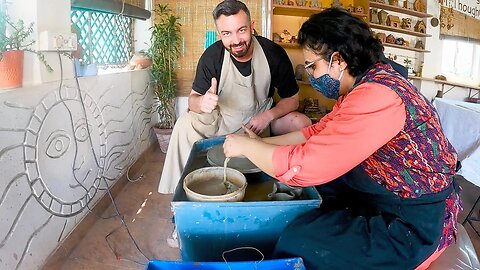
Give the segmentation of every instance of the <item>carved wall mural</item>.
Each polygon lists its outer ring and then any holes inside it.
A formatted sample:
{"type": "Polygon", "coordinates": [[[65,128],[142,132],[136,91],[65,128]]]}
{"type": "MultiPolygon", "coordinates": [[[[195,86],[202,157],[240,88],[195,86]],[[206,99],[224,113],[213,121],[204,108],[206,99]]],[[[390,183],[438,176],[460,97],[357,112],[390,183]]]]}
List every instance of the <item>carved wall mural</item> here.
{"type": "Polygon", "coordinates": [[[81,79],[79,88],[75,80],[68,80],[59,85],[54,83],[28,89],[24,88],[16,92],[0,93],[0,269],[35,269],[41,266],[46,258],[88,212],[96,202],[135,161],[139,156],[152,142],[151,130],[153,98],[147,86],[148,75],[145,71],[132,73],[107,75],[81,79]]]}

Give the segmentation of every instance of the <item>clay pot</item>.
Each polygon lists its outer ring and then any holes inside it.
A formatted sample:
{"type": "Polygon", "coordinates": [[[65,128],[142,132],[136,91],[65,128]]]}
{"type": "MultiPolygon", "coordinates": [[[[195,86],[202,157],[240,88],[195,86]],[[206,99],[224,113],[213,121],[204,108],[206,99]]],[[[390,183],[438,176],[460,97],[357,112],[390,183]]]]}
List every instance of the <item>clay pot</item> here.
{"type": "Polygon", "coordinates": [[[23,69],[24,55],[24,51],[18,50],[11,51],[7,51],[3,53],[3,56],[0,61],[0,89],[6,89],[17,88],[22,86],[23,78],[23,69]]]}

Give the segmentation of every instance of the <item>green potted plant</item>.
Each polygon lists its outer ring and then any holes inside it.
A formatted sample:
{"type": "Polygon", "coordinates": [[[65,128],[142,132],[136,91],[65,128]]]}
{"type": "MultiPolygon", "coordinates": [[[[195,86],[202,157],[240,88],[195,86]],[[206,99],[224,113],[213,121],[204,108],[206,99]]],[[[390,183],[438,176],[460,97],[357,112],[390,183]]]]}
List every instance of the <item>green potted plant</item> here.
{"type": "Polygon", "coordinates": [[[35,41],[29,41],[28,38],[33,32],[33,23],[26,25],[22,19],[15,22],[8,16],[6,0],[0,0],[0,89],[4,89],[20,87],[22,86],[23,74],[23,63],[24,51],[28,51],[36,54],[41,62],[45,65],[49,72],[53,70],[48,64],[42,54],[29,48],[35,41]]]}
{"type": "Polygon", "coordinates": [[[155,17],[153,26],[150,28],[152,32],[151,37],[151,45],[148,51],[148,55],[152,61],[152,65],[150,71],[150,83],[158,103],[157,111],[159,118],[159,122],[155,125],[155,129],[162,151],[166,152],[171,132],[176,121],[175,110],[176,84],[177,77],[175,72],[180,53],[181,39],[181,26],[179,19],[167,5],[158,4],[154,11],[155,17]]]}

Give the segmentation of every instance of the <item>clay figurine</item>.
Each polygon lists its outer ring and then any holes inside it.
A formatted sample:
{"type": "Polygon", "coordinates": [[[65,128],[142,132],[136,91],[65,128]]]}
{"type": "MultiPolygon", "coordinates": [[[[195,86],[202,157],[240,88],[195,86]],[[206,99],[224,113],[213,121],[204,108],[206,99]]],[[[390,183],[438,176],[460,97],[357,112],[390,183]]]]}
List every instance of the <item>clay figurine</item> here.
{"type": "Polygon", "coordinates": [[[387,19],[388,13],[384,10],[382,9],[379,13],[378,11],[378,15],[379,23],[382,25],[387,25],[387,19]]]}
{"type": "Polygon", "coordinates": [[[414,10],[420,12],[424,13],[426,9],[425,4],[423,0],[415,0],[414,5],[413,3],[414,10]]]}
{"type": "Polygon", "coordinates": [[[374,8],[371,8],[370,11],[370,22],[375,24],[379,24],[378,14],[378,10],[374,8]]]}
{"type": "Polygon", "coordinates": [[[281,39],[282,42],[286,43],[290,43],[291,41],[292,36],[291,35],[289,31],[285,29],[280,35],[281,39]]]}
{"type": "Polygon", "coordinates": [[[358,6],[356,7],[355,8],[355,13],[362,14],[364,14],[364,10],[363,6],[358,6]]]}
{"type": "Polygon", "coordinates": [[[411,18],[402,18],[401,27],[403,29],[405,29],[410,30],[411,28],[411,18]]]}
{"type": "Polygon", "coordinates": [[[316,8],[321,8],[322,6],[320,1],[318,0],[311,0],[311,6],[309,7],[316,8]]]}
{"type": "Polygon", "coordinates": [[[395,44],[396,40],[394,36],[391,34],[389,34],[386,39],[386,43],[395,44]]]}
{"type": "Polygon", "coordinates": [[[418,40],[415,45],[415,48],[420,49],[425,49],[425,47],[423,43],[423,41],[419,40],[418,40]]]}
{"type": "Polygon", "coordinates": [[[426,33],[426,26],[424,21],[422,20],[418,20],[415,26],[414,25],[414,30],[417,32],[422,33],[426,33]]]}
{"type": "Polygon", "coordinates": [[[386,43],[386,34],[384,33],[377,33],[376,38],[377,36],[377,40],[378,38],[382,43],[386,43]]]}
{"type": "Polygon", "coordinates": [[[296,2],[297,6],[301,6],[301,7],[305,6],[306,2],[306,0],[296,0],[296,2]]]}
{"type": "Polygon", "coordinates": [[[393,6],[399,6],[399,1],[397,0],[389,0],[389,4],[393,6]]]}
{"type": "Polygon", "coordinates": [[[400,20],[398,16],[390,15],[388,15],[387,18],[387,22],[386,22],[388,26],[398,28],[400,28],[400,20]]]}

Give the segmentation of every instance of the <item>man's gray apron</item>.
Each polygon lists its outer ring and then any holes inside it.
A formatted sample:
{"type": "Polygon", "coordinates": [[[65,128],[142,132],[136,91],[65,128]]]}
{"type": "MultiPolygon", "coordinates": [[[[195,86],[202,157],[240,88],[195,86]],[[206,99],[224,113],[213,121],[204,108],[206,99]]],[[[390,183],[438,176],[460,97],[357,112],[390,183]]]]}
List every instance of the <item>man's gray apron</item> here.
{"type": "Polygon", "coordinates": [[[252,44],[254,47],[252,61],[251,65],[252,71],[249,76],[245,77],[240,73],[233,63],[229,52],[225,51],[222,69],[222,73],[218,87],[218,91],[219,99],[217,108],[211,113],[204,113],[200,114],[190,111],[179,118],[174,127],[168,148],[158,190],[161,193],[173,193],[180,178],[194,142],[200,139],[224,135],[232,133],[241,132],[241,127],[242,123],[247,123],[254,114],[267,110],[271,107],[272,99],[268,95],[271,79],[270,71],[266,57],[260,45],[256,39],[252,37],[252,44]]]}

